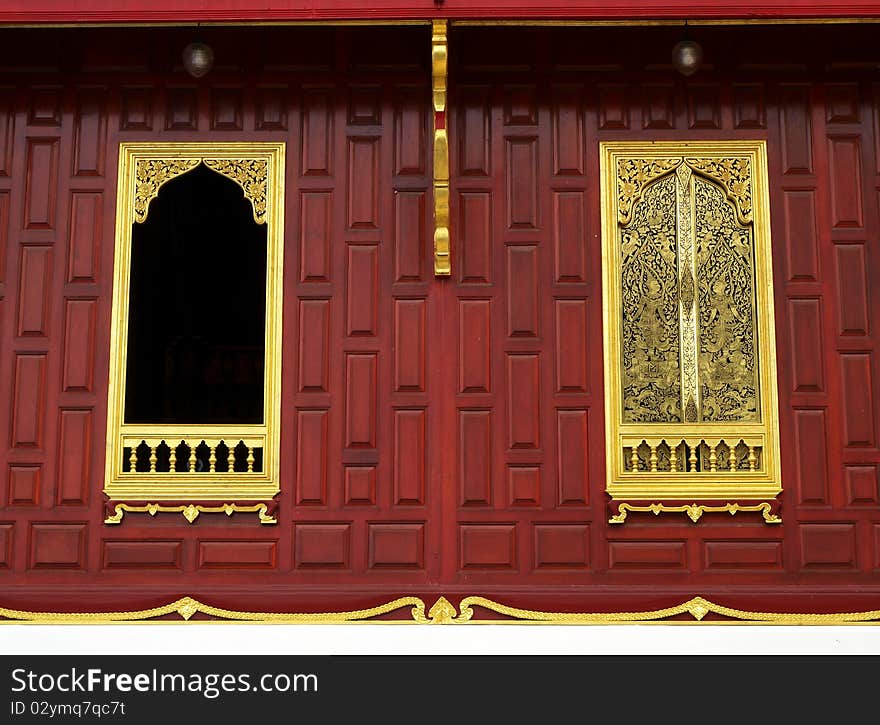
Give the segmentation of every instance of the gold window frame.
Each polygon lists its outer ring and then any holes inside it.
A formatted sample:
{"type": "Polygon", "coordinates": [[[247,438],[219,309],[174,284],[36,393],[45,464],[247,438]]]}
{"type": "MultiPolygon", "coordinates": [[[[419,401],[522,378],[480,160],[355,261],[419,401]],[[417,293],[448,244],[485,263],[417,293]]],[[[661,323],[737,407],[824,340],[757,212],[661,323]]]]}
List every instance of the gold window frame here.
{"type": "Polygon", "coordinates": [[[113,500],[179,501],[186,500],[220,501],[272,499],[280,490],[279,475],[282,308],[285,146],[283,142],[238,142],[212,143],[158,142],[122,142],[119,149],[115,249],[108,397],[107,453],[104,493],[113,500]],[[132,230],[134,224],[146,220],[151,201],[157,197],[163,184],[203,164],[238,184],[251,204],[257,224],[267,224],[264,395],[264,415],[262,424],[126,424],[124,416],[132,230]],[[262,471],[205,471],[154,471],[124,471],[124,448],[145,441],[152,447],[163,441],[185,442],[194,447],[204,440],[210,447],[229,440],[242,441],[251,449],[262,446],[262,471]]]}
{"type": "Polygon", "coordinates": [[[688,142],[670,141],[619,141],[599,143],[602,210],[602,246],[606,449],[606,491],[613,501],[741,501],[775,498],[781,491],[775,333],[766,143],[762,140],[688,142]],[[741,215],[745,209],[750,219],[754,244],[754,285],[758,367],[758,397],[759,422],[624,423],[621,363],[622,329],[620,223],[649,184],[675,172],[675,159],[709,161],[693,173],[710,179],[722,188],[741,215]],[[760,470],[742,470],[732,465],[726,470],[679,470],[658,470],[653,448],[671,440],[719,445],[721,440],[742,440],[760,450],[760,470]],[[650,447],[652,461],[647,471],[626,463],[624,449],[644,442],[650,447]],[[724,165],[712,163],[729,159],[747,160],[750,173],[746,181],[717,173],[724,165]],[[640,170],[631,178],[623,175],[623,163],[633,159],[640,170]]]}

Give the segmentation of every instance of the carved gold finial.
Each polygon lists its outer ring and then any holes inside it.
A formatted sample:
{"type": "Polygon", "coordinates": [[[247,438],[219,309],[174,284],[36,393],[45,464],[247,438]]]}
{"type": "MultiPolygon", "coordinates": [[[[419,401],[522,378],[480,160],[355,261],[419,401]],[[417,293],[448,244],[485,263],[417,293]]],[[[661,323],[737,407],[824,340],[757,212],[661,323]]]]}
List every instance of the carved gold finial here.
{"type": "Polygon", "coordinates": [[[432,624],[450,624],[454,623],[457,613],[455,608],[445,597],[441,596],[437,600],[430,608],[428,614],[428,618],[432,624]]]}

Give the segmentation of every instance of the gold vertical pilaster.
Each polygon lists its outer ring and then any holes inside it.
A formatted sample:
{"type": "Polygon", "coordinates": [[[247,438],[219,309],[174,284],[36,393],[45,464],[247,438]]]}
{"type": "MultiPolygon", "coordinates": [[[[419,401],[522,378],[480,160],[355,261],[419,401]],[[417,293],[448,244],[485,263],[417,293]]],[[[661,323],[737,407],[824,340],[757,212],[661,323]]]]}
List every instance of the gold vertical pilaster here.
{"type": "Polygon", "coordinates": [[[679,263],[679,313],[682,422],[687,423],[699,422],[699,389],[697,367],[698,333],[695,309],[696,287],[696,256],[694,246],[694,233],[693,174],[687,163],[681,163],[676,170],[677,242],[677,256],[679,263]]]}
{"type": "Polygon", "coordinates": [[[451,276],[449,217],[449,156],[446,123],[447,89],[447,65],[448,49],[446,20],[434,20],[432,24],[432,84],[433,106],[433,179],[434,215],[434,276],[451,276]]]}

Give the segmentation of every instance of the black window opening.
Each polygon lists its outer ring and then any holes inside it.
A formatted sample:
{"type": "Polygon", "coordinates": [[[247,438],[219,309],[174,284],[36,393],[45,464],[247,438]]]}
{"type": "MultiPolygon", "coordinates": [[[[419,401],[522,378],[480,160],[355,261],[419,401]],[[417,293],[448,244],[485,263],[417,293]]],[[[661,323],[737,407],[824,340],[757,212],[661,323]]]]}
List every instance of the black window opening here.
{"type": "Polygon", "coordinates": [[[146,222],[133,225],[132,234],[125,392],[125,424],[262,424],[264,419],[265,331],[267,226],[255,223],[252,206],[235,182],[201,165],[165,184],[150,205],[146,222]]]}

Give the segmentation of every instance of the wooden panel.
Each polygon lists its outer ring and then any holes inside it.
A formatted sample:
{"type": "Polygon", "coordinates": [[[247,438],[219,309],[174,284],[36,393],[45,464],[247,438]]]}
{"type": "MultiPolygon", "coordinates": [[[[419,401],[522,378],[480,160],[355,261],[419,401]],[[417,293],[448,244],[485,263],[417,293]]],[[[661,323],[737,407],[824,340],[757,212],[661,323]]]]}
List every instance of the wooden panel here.
{"type": "Polygon", "coordinates": [[[507,194],[507,226],[511,229],[534,229],[538,227],[537,208],[537,140],[530,138],[507,138],[506,143],[507,194]]]}
{"type": "Polygon", "coordinates": [[[346,359],[346,385],[345,446],[351,448],[375,448],[376,444],[377,409],[377,356],[373,354],[347,354],[346,359]]]}
{"type": "Polygon", "coordinates": [[[642,88],[643,96],[643,129],[672,129],[675,125],[675,119],[673,105],[673,87],[666,85],[647,85],[642,88]]]}
{"type": "Polygon", "coordinates": [[[460,524],[459,529],[460,569],[513,569],[516,565],[516,553],[515,524],[460,524]]]}
{"type": "Polygon", "coordinates": [[[169,88],[167,91],[165,125],[166,130],[186,130],[193,131],[198,129],[198,103],[195,88],[169,88]]]}
{"type": "Polygon", "coordinates": [[[536,569],[579,569],[586,568],[589,564],[589,524],[535,524],[534,529],[534,565],[536,569]]]}
{"type": "Polygon", "coordinates": [[[301,505],[322,505],[326,503],[328,454],[328,423],[329,413],[325,410],[300,410],[298,414],[297,475],[296,481],[297,503],[301,505]]]}
{"type": "Polygon", "coordinates": [[[797,392],[822,391],[825,387],[824,376],[823,347],[821,341],[821,318],[820,301],[816,299],[795,299],[789,301],[789,314],[791,329],[792,349],[791,362],[793,374],[793,389],[797,392]]]}
{"type": "Polygon", "coordinates": [[[830,190],[831,194],[832,222],[835,228],[861,228],[863,224],[861,163],[860,158],[861,151],[858,137],[833,137],[829,139],[830,190]]]}
{"type": "Polygon", "coordinates": [[[151,130],[153,125],[152,107],[153,103],[153,94],[152,89],[131,87],[122,89],[120,121],[120,131],[138,131],[151,130]]]}
{"type": "Polygon", "coordinates": [[[459,301],[459,393],[487,393],[491,391],[491,373],[490,356],[491,334],[490,326],[491,314],[491,300],[484,300],[467,299],[459,301]]]}
{"type": "Polygon", "coordinates": [[[300,336],[298,348],[299,354],[299,379],[298,388],[300,392],[329,392],[329,370],[330,350],[329,346],[330,336],[329,330],[330,320],[330,301],[326,299],[306,299],[300,301],[299,329],[300,336]]]}
{"type": "Polygon", "coordinates": [[[509,495],[508,506],[537,506],[540,502],[541,483],[540,478],[540,468],[532,466],[509,466],[508,471],[508,489],[509,495]]]}
{"type": "Polygon", "coordinates": [[[629,111],[626,86],[607,85],[599,87],[598,112],[599,118],[598,125],[601,130],[628,129],[630,125],[629,120],[629,111]]]}
{"type": "Polygon", "coordinates": [[[587,362],[588,358],[587,347],[587,306],[585,300],[575,299],[567,299],[555,301],[556,335],[556,391],[560,393],[587,393],[587,362]]]}
{"type": "Polygon", "coordinates": [[[687,558],[686,545],[684,541],[645,540],[647,541],[612,541],[608,542],[609,566],[612,570],[624,569],[685,569],[687,558]]]}
{"type": "Polygon", "coordinates": [[[583,127],[581,108],[582,101],[579,89],[558,88],[554,90],[553,123],[553,135],[554,173],[558,175],[582,175],[584,171],[584,150],[583,127]]]}
{"type": "Polygon", "coordinates": [[[198,567],[204,569],[234,569],[238,568],[257,569],[266,569],[275,567],[277,545],[275,541],[221,540],[199,541],[198,554],[198,567]]]}
{"type": "Polygon", "coordinates": [[[300,281],[307,282],[330,282],[330,240],[332,199],[330,192],[304,192],[301,197],[301,230],[300,235],[302,247],[300,281]]]}
{"type": "Polygon", "coordinates": [[[512,354],[507,356],[508,392],[508,447],[512,449],[531,449],[540,447],[540,406],[539,385],[540,381],[539,358],[537,354],[512,354]]]}
{"type": "Polygon", "coordinates": [[[868,299],[866,277],[865,245],[861,244],[836,244],[835,249],[837,257],[838,283],[837,291],[838,305],[838,335],[867,335],[869,331],[868,299]]]}
{"type": "Polygon", "coordinates": [[[876,465],[863,466],[847,466],[845,470],[846,492],[846,500],[848,505],[876,505],[878,501],[878,482],[876,465]]]}
{"type": "Polygon", "coordinates": [[[255,124],[258,131],[271,131],[275,130],[286,131],[288,126],[287,87],[262,87],[257,90],[255,104],[255,124]]]}
{"type": "Polygon", "coordinates": [[[92,469],[91,465],[93,416],[91,410],[61,410],[60,415],[58,457],[58,478],[56,490],[56,504],[61,505],[83,505],[88,503],[92,469]]]}
{"type": "Polygon", "coordinates": [[[481,192],[466,192],[459,195],[460,221],[459,226],[460,248],[460,274],[459,278],[462,283],[488,283],[492,281],[491,254],[492,237],[491,232],[491,198],[489,194],[481,192]]]}
{"type": "Polygon", "coordinates": [[[490,157],[491,137],[489,111],[487,104],[487,90],[483,88],[460,87],[455,100],[459,122],[458,134],[454,137],[458,142],[459,156],[458,173],[467,176],[484,176],[490,174],[490,157]]]}
{"type": "Polygon", "coordinates": [[[7,570],[12,568],[13,562],[13,524],[0,524],[0,570],[7,570]]]}
{"type": "Polygon", "coordinates": [[[427,116],[425,111],[430,107],[423,89],[399,89],[396,95],[394,119],[395,124],[394,165],[394,173],[400,175],[420,175],[425,173],[426,163],[427,116]]]}
{"type": "Polygon", "coordinates": [[[588,412],[584,410],[558,410],[557,415],[557,446],[558,504],[563,505],[586,505],[588,501],[588,412]]]}
{"type": "Polygon", "coordinates": [[[350,524],[344,523],[333,524],[329,523],[297,523],[294,527],[294,558],[295,566],[300,569],[317,568],[340,569],[348,568],[350,559],[350,524]]]}
{"type": "Polygon", "coordinates": [[[351,88],[349,98],[348,121],[349,125],[376,125],[380,123],[381,105],[379,88],[351,88]]]}
{"type": "Polygon", "coordinates": [[[38,448],[42,446],[42,441],[46,372],[46,354],[17,354],[15,360],[14,395],[11,428],[11,441],[13,447],[38,448]]]}
{"type": "Polygon", "coordinates": [[[62,389],[66,392],[92,392],[95,361],[95,344],[97,303],[96,299],[67,299],[65,303],[65,323],[62,389]]]}
{"type": "Polygon", "coordinates": [[[106,150],[107,117],[105,105],[106,89],[80,89],[77,94],[77,108],[75,126],[73,173],[77,176],[102,176],[104,173],[106,150]]]}
{"type": "Polygon", "coordinates": [[[845,446],[874,446],[874,412],[871,361],[869,354],[841,354],[840,359],[843,390],[844,436],[845,446]]]}
{"type": "Polygon", "coordinates": [[[377,334],[378,298],[378,277],[379,249],[377,245],[359,246],[349,245],[348,250],[347,277],[347,334],[351,336],[373,336],[377,334]]]}
{"type": "Polygon", "coordinates": [[[800,525],[800,539],[802,555],[802,563],[805,569],[817,568],[821,569],[832,568],[854,568],[856,564],[855,525],[848,523],[813,523],[800,525]]]}
{"type": "Polygon", "coordinates": [[[83,523],[33,523],[30,528],[29,567],[35,569],[80,569],[85,567],[87,525],[83,523]]]}
{"type": "Polygon", "coordinates": [[[480,505],[489,505],[491,501],[491,472],[492,440],[491,415],[489,411],[479,410],[463,410],[459,412],[460,498],[461,505],[467,506],[480,505]]]}
{"type": "Polygon", "coordinates": [[[17,335],[24,337],[42,337],[48,334],[48,300],[52,277],[52,248],[47,246],[22,246],[21,251],[18,316],[18,324],[17,335]]]}
{"type": "Polygon", "coordinates": [[[584,210],[585,206],[584,193],[579,191],[567,191],[553,193],[554,227],[555,277],[557,282],[565,282],[578,283],[586,281],[587,235],[584,210]]]}
{"type": "Polygon", "coordinates": [[[763,85],[758,84],[735,84],[733,88],[733,100],[736,129],[757,129],[766,127],[766,116],[763,85]]]}
{"type": "Polygon", "coordinates": [[[373,569],[384,568],[409,569],[424,569],[424,523],[386,523],[386,524],[369,524],[369,567],[373,569]]]}
{"type": "Polygon", "coordinates": [[[28,126],[61,126],[62,90],[58,88],[44,88],[33,90],[30,95],[30,105],[28,111],[28,126]]]}
{"type": "Polygon", "coordinates": [[[426,205],[425,192],[399,191],[394,194],[395,229],[394,268],[394,277],[397,282],[412,281],[421,281],[424,273],[424,260],[427,254],[425,240],[425,223],[426,205]]]}
{"type": "Polygon", "coordinates": [[[719,93],[718,85],[688,85],[688,124],[691,129],[717,129],[721,127],[721,117],[719,93]]]}
{"type": "Polygon", "coordinates": [[[32,138],[27,140],[27,169],[23,225],[25,229],[54,229],[56,224],[56,211],[59,155],[59,142],[57,138],[32,138]]]}
{"type": "Polygon", "coordinates": [[[233,131],[241,131],[243,121],[242,90],[238,88],[221,88],[212,88],[211,97],[211,126],[212,130],[233,131]]]}
{"type": "Polygon", "coordinates": [[[789,280],[816,280],[818,276],[818,261],[817,232],[815,208],[815,195],[813,191],[789,190],[783,193],[785,220],[788,276],[789,280]]]}
{"type": "MultiPolygon", "coordinates": [[[[7,191],[0,191],[0,283],[6,280],[6,265],[9,236],[10,218],[10,193],[7,191]]],[[[3,137],[0,137],[1,142],[3,137]]]]}
{"type": "Polygon", "coordinates": [[[137,570],[152,569],[181,569],[182,545],[182,540],[160,540],[154,539],[149,541],[117,540],[105,540],[103,547],[103,568],[108,569],[133,569],[137,570]]]}
{"type": "Polygon", "coordinates": [[[813,169],[811,137],[812,131],[810,119],[809,96],[808,88],[804,86],[783,86],[780,93],[781,108],[780,113],[783,170],[785,174],[811,174],[813,169]]]}
{"type": "Polygon", "coordinates": [[[378,150],[379,140],[371,137],[353,137],[348,139],[348,181],[347,224],[350,229],[375,229],[379,227],[378,206],[378,199],[382,192],[378,172],[379,151],[378,150]]]}
{"type": "Polygon", "coordinates": [[[345,501],[347,505],[375,505],[376,489],[376,470],[374,466],[346,466],[344,475],[345,483],[345,501]]]}
{"type": "Polygon", "coordinates": [[[334,130],[329,95],[323,91],[312,91],[304,94],[303,101],[302,140],[302,175],[328,175],[332,173],[332,141],[334,130]]]}
{"type": "Polygon", "coordinates": [[[782,565],[782,541],[740,540],[711,540],[704,543],[704,556],[705,568],[709,570],[755,569],[780,569],[782,565]]]}
{"type": "Polygon", "coordinates": [[[535,88],[531,86],[512,86],[505,88],[504,120],[505,125],[535,125],[537,121],[537,109],[535,101],[535,88]]]}
{"type": "Polygon", "coordinates": [[[826,101],[826,122],[831,123],[858,123],[860,119],[860,108],[859,87],[855,84],[829,84],[825,85],[826,101]]]}
{"type": "Polygon", "coordinates": [[[3,87],[0,91],[0,176],[6,177],[10,176],[12,168],[12,162],[14,127],[14,110],[12,89],[3,87]]]}
{"type": "Polygon", "coordinates": [[[797,458],[797,476],[799,500],[800,504],[824,504],[827,499],[827,465],[826,418],[824,410],[797,410],[794,415],[797,458]]]}
{"type": "Polygon", "coordinates": [[[70,202],[70,222],[67,257],[67,281],[73,283],[91,283],[96,281],[99,270],[99,251],[102,247],[103,195],[98,192],[72,192],[70,202]]]}
{"type": "Polygon", "coordinates": [[[16,505],[33,506],[40,504],[41,476],[41,467],[37,465],[10,465],[8,472],[8,490],[7,503],[11,506],[16,505]]]}
{"type": "Polygon", "coordinates": [[[395,438],[394,501],[395,505],[419,505],[424,503],[425,490],[426,458],[426,414],[424,410],[395,410],[394,415],[394,434],[395,438]]]}
{"type": "Polygon", "coordinates": [[[394,304],[394,389],[398,392],[424,392],[425,388],[426,353],[426,301],[422,299],[395,299],[394,304]]]}
{"type": "Polygon", "coordinates": [[[509,337],[534,337],[538,335],[538,316],[537,249],[534,245],[507,247],[508,332],[509,337]]]}

